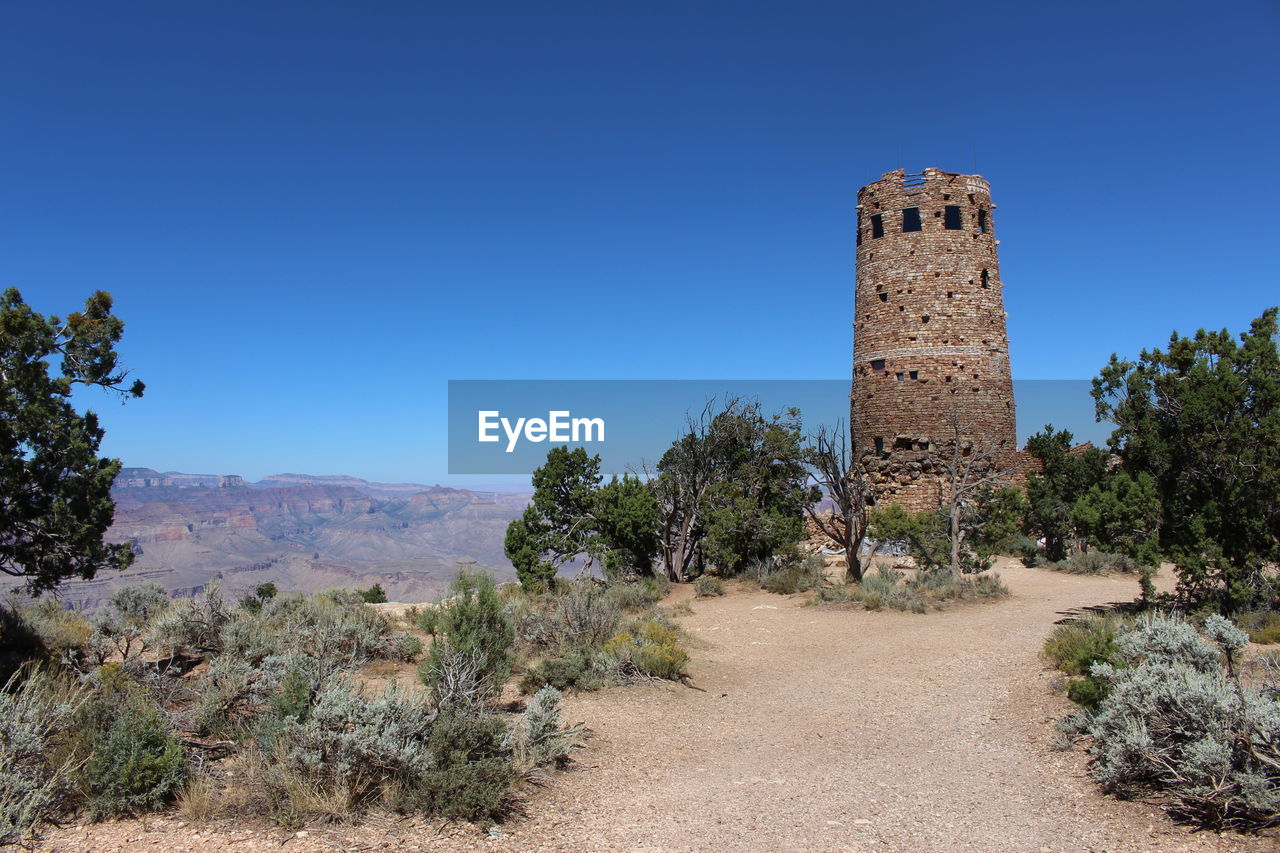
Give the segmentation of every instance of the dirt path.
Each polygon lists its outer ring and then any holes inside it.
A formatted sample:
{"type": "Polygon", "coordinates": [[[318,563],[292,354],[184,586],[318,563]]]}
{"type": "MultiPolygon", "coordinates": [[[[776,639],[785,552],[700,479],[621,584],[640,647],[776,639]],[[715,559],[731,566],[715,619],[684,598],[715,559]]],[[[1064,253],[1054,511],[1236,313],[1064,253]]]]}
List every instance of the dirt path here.
{"type": "MultiPolygon", "coordinates": [[[[681,625],[705,642],[689,667],[696,687],[635,687],[576,697],[567,704],[571,718],[588,722],[595,734],[578,765],[529,797],[528,815],[487,834],[468,828],[400,825],[311,831],[299,838],[275,831],[270,838],[288,850],[365,849],[839,851],[1092,851],[1275,850],[1274,841],[1188,832],[1150,806],[1103,798],[1084,774],[1083,755],[1050,751],[1051,720],[1069,704],[1049,694],[1038,650],[1052,623],[1073,608],[1133,598],[1133,578],[1083,577],[1023,568],[1009,561],[1000,567],[1013,597],[925,615],[804,608],[799,600],[750,591],[698,602],[681,625]]],[[[199,837],[164,820],[114,825],[129,834],[128,844],[95,830],[66,829],[56,837],[58,850],[177,849],[231,851],[261,849],[266,833],[205,829],[199,837]]]]}

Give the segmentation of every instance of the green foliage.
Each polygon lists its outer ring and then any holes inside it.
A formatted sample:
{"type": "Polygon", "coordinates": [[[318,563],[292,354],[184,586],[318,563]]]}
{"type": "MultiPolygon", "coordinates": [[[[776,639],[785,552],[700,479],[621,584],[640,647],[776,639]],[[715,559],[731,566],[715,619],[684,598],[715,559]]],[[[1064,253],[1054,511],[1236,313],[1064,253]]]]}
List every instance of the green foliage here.
{"type": "Polygon", "coordinates": [[[611,584],[608,590],[608,598],[622,610],[630,612],[645,610],[650,608],[663,599],[664,591],[655,578],[650,577],[635,581],[611,584]]]}
{"type": "Polygon", "coordinates": [[[762,414],[758,401],[733,403],[713,419],[707,436],[716,475],[706,492],[701,513],[705,527],[703,551],[707,559],[727,574],[738,573],[752,561],[766,560],[793,547],[808,535],[804,520],[805,507],[821,498],[820,492],[809,485],[799,411],[794,409],[768,418],[762,414]]]}
{"type": "Polygon", "coordinates": [[[0,679],[6,680],[26,662],[45,662],[79,667],[86,655],[92,628],[82,613],[64,609],[56,599],[46,598],[33,602],[15,599],[8,604],[0,604],[0,679]]]}
{"type": "Polygon", "coordinates": [[[648,485],[630,474],[601,486],[598,456],[589,456],[583,448],[556,447],[550,450],[545,464],[533,473],[534,494],[523,515],[508,526],[504,549],[524,587],[534,593],[550,587],[560,566],[580,558],[599,563],[611,578],[631,578],[650,574],[658,547],[658,505],[648,485]]]}
{"type": "Polygon", "coordinates": [[[70,680],[47,672],[36,671],[23,678],[12,676],[0,689],[0,847],[27,843],[33,840],[41,825],[53,819],[70,791],[77,760],[63,748],[63,743],[85,698],[85,690],[70,680]]]}
{"type": "Polygon", "coordinates": [[[600,540],[598,547],[602,565],[609,576],[627,578],[652,574],[653,566],[660,544],[658,536],[659,516],[658,504],[650,487],[638,478],[625,474],[622,479],[614,477],[598,491],[594,512],[595,528],[600,540]]]}
{"type": "Polygon", "coordinates": [[[627,630],[614,636],[603,645],[603,653],[608,658],[610,666],[623,675],[632,673],[644,676],[668,680],[675,680],[682,676],[689,657],[680,642],[679,634],[674,628],[657,618],[635,621],[627,626],[627,630]]]}
{"type": "Polygon", "coordinates": [[[1076,552],[1062,561],[1050,565],[1056,570],[1076,574],[1132,573],[1137,570],[1133,560],[1122,554],[1116,554],[1099,551],[1076,552]]]}
{"type": "Polygon", "coordinates": [[[257,586],[254,591],[254,596],[264,602],[269,599],[275,598],[278,594],[278,590],[276,586],[273,582],[267,582],[257,586]]]}
{"type": "Polygon", "coordinates": [[[1067,684],[1067,694],[1070,699],[1090,710],[1095,709],[1107,693],[1106,683],[1091,676],[1093,664],[1103,663],[1115,666],[1123,665],[1116,644],[1116,638],[1125,622],[1115,615],[1090,616],[1065,622],[1055,627],[1046,640],[1042,654],[1062,672],[1073,677],[1067,684]]]}
{"type": "Polygon", "coordinates": [[[1159,530],[1161,506],[1154,479],[1144,470],[1133,476],[1122,469],[1106,475],[1102,482],[1091,487],[1089,491],[1078,499],[1072,510],[1071,518],[1077,532],[1094,546],[1123,554],[1138,566],[1153,567],[1159,564],[1159,530]]]}
{"type": "Polygon", "coordinates": [[[800,414],[794,409],[768,417],[763,414],[758,401],[731,400],[713,417],[709,406],[700,420],[689,420],[689,431],[674,442],[658,463],[658,476],[652,484],[659,507],[663,563],[670,579],[681,580],[710,563],[727,575],[738,573],[756,562],[787,552],[806,537],[804,509],[821,498],[820,490],[808,485],[807,453],[802,442],[800,414]]]}
{"type": "Polygon", "coordinates": [[[380,583],[376,583],[367,589],[357,591],[359,595],[364,602],[369,604],[386,603],[388,599],[384,590],[380,583]]]}
{"type": "Polygon", "coordinates": [[[491,716],[466,714],[446,708],[435,721],[427,745],[431,760],[418,785],[409,790],[408,800],[426,813],[475,821],[495,820],[506,811],[507,790],[516,775],[510,756],[506,728],[500,720],[491,716]]]}
{"type": "Polygon", "coordinates": [[[995,556],[1013,553],[1022,537],[1020,530],[1028,505],[1021,491],[1014,487],[982,490],[977,496],[972,513],[965,513],[966,539],[972,546],[974,553],[972,564],[985,570],[993,564],[995,556]]]}
{"type": "Polygon", "coordinates": [[[1041,470],[1031,472],[1027,479],[1025,529],[1031,537],[1045,539],[1045,557],[1052,562],[1066,559],[1069,541],[1076,533],[1071,514],[1078,502],[1104,479],[1107,469],[1107,452],[1091,446],[1072,449],[1072,433],[1066,430],[1056,431],[1047,424],[1043,432],[1033,435],[1027,441],[1026,450],[1041,462],[1041,470]]]}
{"type": "Polygon", "coordinates": [[[867,572],[859,584],[848,586],[844,592],[820,594],[819,599],[837,601],[860,601],[866,610],[892,609],[922,614],[943,606],[949,601],[968,598],[994,598],[1009,595],[1009,590],[996,574],[982,575],[958,581],[948,568],[940,566],[930,570],[917,571],[915,577],[909,579],[901,572],[880,564],[875,572],[867,572]]]}
{"type": "Polygon", "coordinates": [[[94,412],[79,414],[71,403],[76,386],[97,386],[130,397],[142,396],[142,382],[125,387],[126,372],[118,367],[115,347],[123,332],[123,323],[111,313],[112,299],[100,290],[87,299],[83,310],[62,319],[33,312],[12,287],[0,296],[0,465],[0,493],[6,497],[0,505],[0,572],[23,579],[28,592],[53,590],[67,577],[92,578],[101,569],[122,569],[130,564],[133,554],[129,544],[108,544],[102,540],[113,519],[114,507],[109,491],[121,462],[97,455],[104,433],[94,412]]]}
{"type": "Polygon", "coordinates": [[[759,583],[762,589],[775,594],[790,595],[819,588],[825,581],[825,564],[821,555],[810,555],[802,559],[796,558],[781,560],[754,560],[748,574],[759,583]]]}
{"type": "Polygon", "coordinates": [[[1251,641],[1260,644],[1275,644],[1280,643],[1280,612],[1272,611],[1252,611],[1239,614],[1235,620],[1237,626],[1247,632],[1251,641]]]}
{"type": "Polygon", "coordinates": [[[562,726],[560,709],[561,695],[554,686],[544,686],[535,693],[520,718],[510,729],[506,743],[512,753],[513,764],[517,772],[525,774],[538,767],[551,766],[562,766],[567,763],[571,751],[581,745],[581,726],[567,728],[562,726]]]}
{"type": "Polygon", "coordinates": [[[599,584],[589,579],[572,582],[565,591],[556,597],[554,607],[560,629],[559,634],[561,644],[592,648],[597,647],[614,634],[621,619],[621,611],[614,596],[599,584]]]}
{"type": "Polygon", "coordinates": [[[421,678],[439,695],[450,668],[460,657],[475,667],[478,686],[483,693],[496,696],[510,675],[514,658],[515,631],[489,574],[460,571],[451,585],[452,597],[439,604],[439,633],[433,642],[420,669],[421,678]]]}
{"type": "Polygon", "coordinates": [[[188,769],[181,745],[162,720],[159,710],[143,695],[129,692],[123,704],[107,711],[105,723],[93,733],[92,753],[81,774],[82,781],[89,793],[92,817],[99,820],[123,814],[136,814],[160,809],[171,802],[186,781],[188,769]]]}
{"type": "Polygon", "coordinates": [[[562,446],[550,449],[545,464],[533,472],[532,479],[534,493],[521,518],[511,523],[506,533],[505,553],[512,562],[522,585],[533,591],[545,589],[560,566],[582,555],[597,555],[602,549],[594,517],[602,478],[599,472],[599,456],[589,456],[582,447],[571,450],[562,446]]]}
{"type": "Polygon", "coordinates": [[[1116,638],[1118,665],[1095,663],[1090,674],[1107,687],[1095,714],[1077,723],[1092,737],[1094,759],[1089,770],[1105,790],[1127,798],[1155,794],[1169,800],[1172,813],[1207,826],[1255,829],[1280,825],[1280,781],[1274,769],[1280,765],[1280,702],[1273,691],[1258,691],[1241,683],[1234,666],[1248,636],[1218,614],[1206,619],[1205,632],[1214,645],[1204,642],[1188,624],[1162,617],[1146,617],[1116,638]]]}
{"type": "Polygon", "coordinates": [[[922,511],[918,513],[910,513],[898,504],[891,504],[872,512],[870,520],[870,535],[878,541],[903,542],[918,566],[923,569],[937,569],[949,564],[950,554],[949,521],[945,514],[935,511],[922,511]]]}
{"type": "Polygon", "coordinates": [[[520,682],[520,690],[524,693],[533,693],[547,686],[562,690],[594,690],[604,686],[605,682],[597,662],[595,652],[581,648],[574,648],[559,656],[547,658],[528,668],[520,682]]]}
{"type": "Polygon", "coordinates": [[[93,631],[88,643],[98,663],[104,663],[114,653],[127,663],[147,649],[146,639],[152,622],[158,614],[169,606],[168,590],[156,582],[143,582],[122,587],[113,594],[109,605],[96,612],[92,620],[93,631]]]}
{"type": "Polygon", "coordinates": [[[704,575],[697,578],[694,583],[695,595],[699,598],[704,598],[722,596],[725,594],[725,586],[723,581],[719,578],[708,575],[704,575]]]}
{"type": "Polygon", "coordinates": [[[1146,474],[1152,479],[1161,510],[1158,549],[1177,566],[1180,595],[1189,603],[1212,602],[1226,612],[1277,604],[1273,569],[1280,561],[1280,382],[1280,352],[1277,348],[1277,308],[1268,308],[1237,341],[1226,331],[1199,331],[1189,338],[1173,334],[1166,349],[1144,350],[1135,362],[1114,357],[1093,382],[1098,419],[1117,423],[1109,443],[1134,481],[1146,474]]]}

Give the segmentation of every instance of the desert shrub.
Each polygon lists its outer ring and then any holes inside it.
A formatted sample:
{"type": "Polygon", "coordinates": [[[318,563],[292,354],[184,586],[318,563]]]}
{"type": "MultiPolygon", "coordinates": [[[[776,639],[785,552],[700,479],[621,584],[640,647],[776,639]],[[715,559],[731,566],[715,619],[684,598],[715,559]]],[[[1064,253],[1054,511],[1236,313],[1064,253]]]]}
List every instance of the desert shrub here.
{"type": "Polygon", "coordinates": [[[55,599],[42,599],[30,604],[17,600],[0,606],[0,682],[5,681],[27,662],[46,662],[66,664],[78,669],[86,657],[92,629],[84,614],[64,609],[55,599]]]}
{"type": "Polygon", "coordinates": [[[85,691],[71,680],[46,672],[37,671],[22,679],[16,674],[11,676],[0,691],[0,846],[24,843],[34,838],[40,827],[58,812],[70,786],[78,761],[64,749],[62,742],[86,697],[85,691]]]}
{"type": "Polygon", "coordinates": [[[719,578],[708,575],[702,575],[695,580],[694,587],[696,597],[703,598],[721,596],[725,595],[725,586],[723,581],[719,578]]]}
{"type": "Polygon", "coordinates": [[[596,582],[589,580],[581,580],[573,583],[566,592],[556,597],[555,611],[562,627],[562,641],[573,644],[594,647],[604,642],[614,634],[621,619],[621,608],[614,598],[596,582]]]}
{"type": "Polygon", "coordinates": [[[1133,573],[1137,570],[1134,561],[1126,555],[1095,551],[1073,553],[1065,559],[1048,565],[1056,570],[1077,574],[1099,574],[1115,572],[1126,573],[1133,573]]]}
{"type": "Polygon", "coordinates": [[[408,788],[403,796],[406,805],[443,817],[480,821],[497,819],[507,810],[507,790],[515,775],[507,741],[507,731],[501,720],[489,715],[474,715],[446,709],[435,720],[426,744],[429,760],[416,784],[408,788]]]}
{"type": "Polygon", "coordinates": [[[442,695],[441,678],[460,667],[475,666],[478,683],[487,694],[497,695],[510,675],[514,658],[515,631],[497,592],[493,579],[488,574],[475,574],[462,571],[452,584],[453,597],[440,604],[440,631],[419,669],[420,678],[438,695],[442,695]]]}
{"type": "Polygon", "coordinates": [[[439,607],[432,605],[427,605],[417,611],[414,621],[418,628],[429,636],[434,637],[440,628],[440,611],[439,607]]]}
{"type": "Polygon", "coordinates": [[[1047,636],[1041,655],[1070,678],[1066,684],[1068,698],[1088,709],[1095,709],[1107,693],[1107,683],[1091,676],[1093,664],[1104,663],[1116,666],[1123,666],[1116,644],[1116,637],[1125,623],[1118,615],[1091,615],[1060,624],[1047,636]]]}
{"type": "Polygon", "coordinates": [[[552,608],[545,599],[535,600],[524,598],[512,602],[507,605],[507,614],[512,623],[515,636],[519,645],[528,650],[538,652],[556,647],[561,641],[561,624],[552,608]]]}
{"type": "Polygon", "coordinates": [[[221,628],[221,642],[227,654],[257,665],[274,656],[297,654],[309,655],[325,663],[330,670],[351,669],[376,659],[409,660],[421,653],[420,642],[415,643],[411,633],[394,631],[386,617],[365,605],[358,595],[340,590],[321,593],[311,597],[296,595],[278,595],[265,600],[257,612],[242,609],[235,612],[221,628]]]}
{"type": "Polygon", "coordinates": [[[644,578],[640,580],[612,584],[608,589],[607,595],[609,599],[619,610],[631,612],[642,611],[650,608],[657,604],[664,597],[664,592],[654,578],[644,578]]]}
{"type": "Polygon", "coordinates": [[[1012,551],[1026,567],[1038,567],[1046,565],[1048,561],[1043,551],[1036,541],[1022,534],[1018,534],[1013,539],[1012,551]]]}
{"type": "Polygon", "coordinates": [[[334,677],[321,686],[305,717],[286,716],[273,743],[273,760],[263,768],[263,782],[279,815],[289,821],[315,816],[338,817],[367,807],[381,800],[388,789],[412,788],[433,761],[426,745],[431,735],[434,712],[422,700],[389,686],[378,697],[362,697],[344,677],[334,677]]]}
{"type": "Polygon", "coordinates": [[[1002,597],[1010,594],[1010,590],[1003,582],[998,573],[982,574],[973,579],[970,590],[975,597],[1002,597]]]}
{"type": "Polygon", "coordinates": [[[97,711],[108,719],[93,734],[92,751],[81,773],[81,780],[89,795],[91,814],[97,820],[124,814],[136,814],[160,809],[172,801],[187,779],[187,763],[181,745],[162,719],[159,709],[140,693],[133,693],[121,704],[108,709],[100,705],[97,711]]]}
{"type": "Polygon", "coordinates": [[[593,652],[578,647],[559,656],[545,659],[527,669],[519,684],[522,693],[532,693],[548,686],[560,690],[593,690],[603,686],[604,682],[593,652]]]}
{"type": "Polygon", "coordinates": [[[555,687],[547,685],[541,688],[534,694],[520,718],[509,729],[505,744],[512,757],[513,771],[519,775],[526,775],[538,767],[565,765],[573,749],[581,745],[581,726],[562,727],[560,708],[561,694],[555,687]]]}
{"type": "Polygon", "coordinates": [[[358,590],[358,594],[363,602],[371,604],[386,603],[388,599],[384,590],[380,583],[375,583],[371,587],[362,590],[358,590]]]}
{"type": "Polygon", "coordinates": [[[100,609],[91,617],[92,633],[87,643],[94,658],[100,665],[115,655],[128,664],[148,649],[147,639],[153,620],[170,605],[167,590],[156,582],[144,582],[123,586],[112,595],[109,605],[100,609]]]}
{"type": "Polygon", "coordinates": [[[612,637],[604,644],[603,651],[611,670],[621,678],[640,676],[669,680],[679,679],[690,657],[681,644],[678,631],[657,617],[634,622],[627,626],[627,630],[612,637]]]}
{"type": "Polygon", "coordinates": [[[199,594],[190,598],[177,599],[150,621],[150,644],[166,650],[171,658],[179,654],[208,654],[223,651],[223,628],[232,617],[233,611],[223,599],[219,582],[213,581],[199,594]]]}
{"type": "Polygon", "coordinates": [[[1273,644],[1280,643],[1280,612],[1274,611],[1251,611],[1237,615],[1236,624],[1248,634],[1251,641],[1260,644],[1273,644]]]}
{"type": "Polygon", "coordinates": [[[861,586],[841,583],[832,584],[828,583],[823,585],[817,589],[811,603],[816,605],[829,604],[836,604],[862,600],[863,595],[861,586]]]}
{"type": "Polygon", "coordinates": [[[1172,812],[1206,825],[1252,828],[1280,825],[1280,782],[1274,769],[1280,765],[1280,704],[1274,696],[1245,687],[1235,673],[1235,659],[1248,636],[1217,614],[1205,622],[1205,632],[1217,647],[1205,642],[1189,624],[1170,618],[1148,615],[1115,639],[1122,668],[1105,663],[1094,664],[1090,672],[1108,687],[1087,730],[1093,740],[1091,773],[1107,791],[1126,797],[1154,793],[1170,798],[1172,812]]]}
{"type": "Polygon", "coordinates": [[[802,559],[790,559],[782,561],[755,561],[748,569],[748,574],[757,580],[762,588],[774,594],[789,595],[811,590],[820,586],[825,579],[825,562],[820,555],[810,555],[802,559]]]}

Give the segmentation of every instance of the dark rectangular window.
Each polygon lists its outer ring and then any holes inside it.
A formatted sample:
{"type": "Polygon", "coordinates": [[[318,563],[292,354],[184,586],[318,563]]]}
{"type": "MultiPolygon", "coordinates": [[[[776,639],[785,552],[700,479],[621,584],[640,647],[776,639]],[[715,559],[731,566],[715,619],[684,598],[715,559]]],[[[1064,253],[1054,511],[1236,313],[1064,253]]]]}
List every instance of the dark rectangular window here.
{"type": "Polygon", "coordinates": [[[879,294],[880,301],[884,302],[888,302],[888,294],[883,292],[879,294]]]}
{"type": "Polygon", "coordinates": [[[911,370],[910,373],[910,380],[919,380],[919,370],[911,370]]]}
{"type": "Polygon", "coordinates": [[[884,441],[883,437],[877,436],[874,440],[875,446],[875,450],[877,454],[883,454],[884,450],[884,441]]]}
{"type": "Polygon", "coordinates": [[[883,218],[883,214],[874,214],[871,218],[872,238],[879,238],[884,236],[883,218]]]}
{"type": "Polygon", "coordinates": [[[904,372],[896,372],[896,378],[898,382],[904,381],[905,377],[904,372]]]}
{"type": "Polygon", "coordinates": [[[982,209],[980,208],[978,212],[978,219],[979,231],[984,234],[988,233],[988,214],[986,209],[982,209]]]}
{"type": "Polygon", "coordinates": [[[918,207],[905,208],[902,212],[902,232],[922,231],[920,212],[918,207]]]}
{"type": "Polygon", "coordinates": [[[963,230],[961,207],[954,205],[948,205],[945,207],[944,226],[946,230],[963,230]]]}
{"type": "Polygon", "coordinates": [[[871,368],[874,373],[881,374],[886,373],[886,363],[884,359],[871,360],[871,368]]]}

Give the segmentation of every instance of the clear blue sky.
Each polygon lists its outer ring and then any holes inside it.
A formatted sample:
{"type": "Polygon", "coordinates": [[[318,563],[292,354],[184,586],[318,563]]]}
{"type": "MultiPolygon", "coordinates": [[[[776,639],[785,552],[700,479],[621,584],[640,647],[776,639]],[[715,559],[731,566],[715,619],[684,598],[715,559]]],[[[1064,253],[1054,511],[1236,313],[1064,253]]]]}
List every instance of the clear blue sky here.
{"type": "Polygon", "coordinates": [[[95,397],[109,434],[103,448],[132,465],[260,476],[278,471],[343,472],[383,480],[445,481],[445,381],[450,378],[833,378],[848,375],[851,341],[854,194],[859,186],[898,166],[980,172],[992,182],[1016,378],[1089,378],[1114,350],[1129,354],[1200,326],[1239,328],[1279,298],[1280,6],[1277,2],[687,2],[609,3],[60,2],[0,1],[0,284],[18,286],[38,311],[67,313],[96,287],[112,291],[127,328],[122,352],[150,391],[126,407],[95,397]]]}

